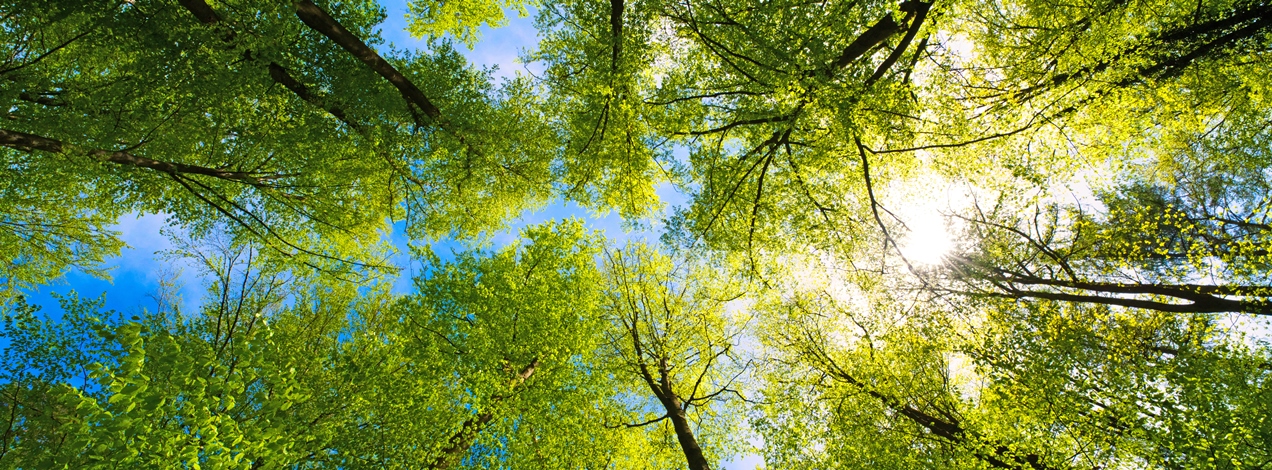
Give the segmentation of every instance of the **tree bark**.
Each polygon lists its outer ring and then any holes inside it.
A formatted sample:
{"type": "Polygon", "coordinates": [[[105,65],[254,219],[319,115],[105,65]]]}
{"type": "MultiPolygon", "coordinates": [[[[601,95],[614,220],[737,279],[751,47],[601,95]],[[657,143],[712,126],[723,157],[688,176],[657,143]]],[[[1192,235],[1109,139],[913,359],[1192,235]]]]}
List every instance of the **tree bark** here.
{"type": "Polygon", "coordinates": [[[426,115],[435,120],[440,120],[442,116],[440,112],[414,83],[401,73],[355,35],[346,29],[326,12],[308,0],[298,0],[294,2],[296,14],[307,26],[332,40],[397,88],[408,101],[416,106],[426,115]]]}
{"type": "Polygon", "coordinates": [[[1272,303],[1265,301],[1244,301],[1212,297],[1202,300],[1195,300],[1188,304],[1178,304],[1133,298],[1111,297],[1096,295],[1010,289],[993,296],[1009,298],[1034,298],[1079,303],[1099,304],[1152,310],[1170,313],[1247,313],[1257,315],[1272,315],[1272,303]]]}
{"type": "Polygon", "coordinates": [[[1173,313],[1221,313],[1230,312],[1272,316],[1272,286],[1250,285],[1212,285],[1132,284],[1050,279],[1017,273],[992,266],[978,265],[974,262],[964,262],[959,270],[964,282],[984,281],[999,291],[989,295],[1007,298],[1035,298],[1071,302],[1100,304],[1152,310],[1173,313]],[[1116,297],[1124,294],[1166,297],[1187,301],[1191,303],[1174,303],[1130,297],[1116,297]],[[1252,297],[1245,299],[1231,299],[1220,296],[1252,297]],[[1052,287],[1058,290],[1039,290],[1038,286],[1052,287]]]}
{"type": "Polygon", "coordinates": [[[859,58],[874,47],[900,31],[901,27],[890,14],[885,16],[865,31],[846,47],[832,65],[832,70],[843,68],[859,58]]]}
{"type": "MultiPolygon", "coordinates": [[[[272,80],[291,91],[304,101],[327,112],[357,132],[363,132],[364,128],[350,119],[342,108],[331,104],[310,90],[285,68],[275,62],[271,62],[267,64],[268,73],[272,80]]],[[[213,25],[222,21],[221,17],[203,0],[179,0],[180,4],[193,14],[200,22],[206,25],[213,25]]],[[[231,32],[224,36],[223,40],[228,43],[233,41],[235,35],[231,32]]],[[[243,52],[244,59],[253,60],[252,50],[243,52]]]]}
{"type": "MultiPolygon", "coordinates": [[[[433,470],[441,470],[450,468],[462,461],[463,457],[468,453],[480,433],[494,418],[493,412],[487,410],[465,421],[458,432],[451,436],[446,447],[442,449],[441,454],[426,467],[433,470]]],[[[511,383],[511,387],[515,388],[523,383],[533,375],[539,364],[539,360],[536,358],[515,376],[511,383]]],[[[495,394],[491,398],[492,405],[501,401],[507,396],[495,394]]]]}
{"type": "MultiPolygon", "coordinates": [[[[691,427],[684,409],[683,404],[675,392],[669,376],[669,371],[666,358],[662,358],[658,367],[659,377],[656,383],[648,373],[643,374],[651,390],[663,405],[673,425],[673,429],[676,434],[678,442],[684,454],[690,470],[710,470],[711,466],[698,443],[691,427]]],[[[648,368],[642,363],[642,367],[646,373],[648,368]]]]}
{"type": "Polygon", "coordinates": [[[215,24],[221,20],[220,16],[203,0],[178,0],[178,3],[192,13],[201,23],[208,24],[215,24]]]}
{"type": "Polygon", "coordinates": [[[673,428],[690,470],[710,470],[711,466],[696,439],[689,422],[681,401],[675,392],[671,382],[667,357],[663,356],[658,358],[657,371],[659,377],[655,378],[647,360],[646,352],[637,329],[638,318],[634,315],[630,324],[625,325],[631,338],[636,358],[637,371],[666,411],[666,416],[673,422],[673,428]]]}
{"type": "MultiPolygon", "coordinates": [[[[126,151],[116,151],[96,149],[85,152],[85,154],[99,160],[125,166],[140,167],[171,174],[196,174],[258,186],[264,186],[271,177],[258,173],[235,171],[178,163],[167,162],[139,156],[126,151]]],[[[62,141],[37,135],[0,129],[0,145],[24,151],[43,151],[53,153],[65,153],[66,147],[62,141]]]]}
{"type": "Polygon", "coordinates": [[[910,11],[913,17],[905,35],[893,51],[880,65],[872,76],[866,80],[865,85],[868,86],[873,83],[882,78],[887,71],[894,65],[908,48],[911,43],[924,22],[928,12],[932,4],[920,2],[906,2],[901,7],[910,11]]]}
{"type": "Polygon", "coordinates": [[[610,0],[611,10],[610,16],[611,30],[611,34],[613,42],[612,49],[612,57],[611,64],[612,72],[617,72],[622,46],[622,40],[624,5],[624,0],[610,0]]]}
{"type": "Polygon", "coordinates": [[[686,415],[679,401],[673,395],[670,401],[663,401],[664,405],[668,411],[678,442],[685,456],[689,470],[708,470],[712,468],[696,439],[686,415]]]}

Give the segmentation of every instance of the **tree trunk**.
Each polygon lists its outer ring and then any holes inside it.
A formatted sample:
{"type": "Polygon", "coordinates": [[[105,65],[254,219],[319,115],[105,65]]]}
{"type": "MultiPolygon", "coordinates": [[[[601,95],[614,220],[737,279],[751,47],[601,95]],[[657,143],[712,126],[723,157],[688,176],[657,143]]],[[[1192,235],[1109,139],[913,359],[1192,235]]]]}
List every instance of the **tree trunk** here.
{"type": "Polygon", "coordinates": [[[689,470],[710,470],[711,466],[705,457],[700,446],[697,441],[684,410],[683,404],[675,393],[670,380],[666,362],[664,358],[659,365],[660,380],[656,383],[646,376],[647,381],[656,396],[664,406],[671,421],[679,443],[685,455],[689,470]]]}
{"type": "Polygon", "coordinates": [[[686,414],[679,404],[673,397],[675,404],[667,404],[669,414],[679,443],[686,458],[690,470],[710,470],[711,466],[705,457],[701,448],[697,442],[689,423],[686,414]]]}

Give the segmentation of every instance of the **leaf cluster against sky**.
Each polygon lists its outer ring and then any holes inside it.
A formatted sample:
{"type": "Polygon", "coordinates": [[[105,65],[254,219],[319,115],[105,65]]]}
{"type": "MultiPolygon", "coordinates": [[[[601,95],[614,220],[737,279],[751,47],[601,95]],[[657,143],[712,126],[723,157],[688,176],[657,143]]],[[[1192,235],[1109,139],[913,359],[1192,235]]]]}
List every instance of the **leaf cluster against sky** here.
{"type": "Polygon", "coordinates": [[[1253,1],[729,2],[710,0],[412,1],[387,7],[371,1],[138,0],[90,2],[0,1],[0,96],[7,108],[0,126],[0,307],[3,318],[0,467],[361,468],[719,468],[763,463],[767,468],[1264,468],[1272,464],[1272,388],[1267,326],[1272,314],[1272,116],[1268,110],[1272,7],[1253,1]],[[502,58],[499,72],[472,65],[487,54],[502,58]],[[525,68],[505,62],[520,51],[525,68]]]}

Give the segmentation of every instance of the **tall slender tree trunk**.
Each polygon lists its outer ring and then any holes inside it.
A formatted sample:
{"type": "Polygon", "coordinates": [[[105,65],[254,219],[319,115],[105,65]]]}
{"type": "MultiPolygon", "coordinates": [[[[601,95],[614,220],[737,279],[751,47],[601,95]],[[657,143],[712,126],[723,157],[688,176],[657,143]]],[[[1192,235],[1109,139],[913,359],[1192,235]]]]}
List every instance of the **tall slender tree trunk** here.
{"type": "Polygon", "coordinates": [[[668,411],[679,443],[686,458],[690,470],[708,470],[712,468],[698,443],[685,413],[678,400],[673,397],[673,403],[668,404],[668,411]]]}

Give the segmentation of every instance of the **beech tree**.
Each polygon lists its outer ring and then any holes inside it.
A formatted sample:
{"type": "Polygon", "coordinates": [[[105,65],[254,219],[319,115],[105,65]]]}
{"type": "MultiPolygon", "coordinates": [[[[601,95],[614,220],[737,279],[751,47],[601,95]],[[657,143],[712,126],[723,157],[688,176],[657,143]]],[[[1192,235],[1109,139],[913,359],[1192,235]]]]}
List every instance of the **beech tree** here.
{"type": "Polygon", "coordinates": [[[1185,314],[1230,312],[1260,315],[1272,315],[1272,284],[1269,280],[1269,216],[1272,190],[1266,173],[1267,159],[1262,149],[1263,138],[1237,134],[1244,129],[1219,124],[1213,137],[1198,135],[1150,155],[1158,169],[1123,173],[1113,188],[1101,190],[1094,201],[1072,203],[1038,202],[1030,217],[1021,217],[1020,205],[1005,199],[997,206],[961,216],[967,227],[967,252],[951,257],[948,278],[955,284],[942,288],[977,295],[1093,303],[1185,314]]]}
{"type": "Polygon", "coordinates": [[[470,252],[418,279],[416,292],[397,299],[383,290],[359,293],[349,283],[317,283],[254,264],[252,249],[202,254],[214,278],[202,310],[189,317],[170,303],[132,317],[101,311],[100,301],[64,298],[62,320],[53,320],[21,302],[5,322],[6,364],[26,364],[20,368],[7,368],[2,398],[8,420],[0,463],[5,468],[51,467],[97,468],[131,464],[162,467],[180,465],[226,468],[291,468],[299,466],[358,468],[456,468],[467,466],[570,468],[586,465],[638,466],[655,456],[645,442],[604,426],[625,409],[611,380],[596,362],[602,327],[596,240],[575,222],[527,229],[525,245],[494,253],[470,252]]]}
{"type": "MultiPolygon", "coordinates": [[[[895,131],[896,115],[906,115],[912,103],[891,90],[908,84],[932,4],[918,2],[822,3],[790,2],[767,3],[615,1],[606,5],[593,2],[549,2],[539,20],[552,29],[536,56],[546,61],[551,100],[563,103],[554,115],[567,134],[567,152],[575,152],[573,180],[582,192],[606,178],[628,176],[645,188],[666,180],[692,186],[693,204],[677,217],[695,236],[708,238],[724,248],[792,247],[787,238],[808,241],[827,230],[853,228],[850,215],[860,207],[858,170],[853,139],[872,129],[895,131]],[[689,159],[676,159],[671,149],[686,149],[689,159]]],[[[647,188],[629,191],[638,198],[651,193],[647,188]]]]}
{"type": "Polygon", "coordinates": [[[339,377],[376,359],[354,343],[341,346],[335,337],[347,328],[346,314],[373,305],[380,295],[358,296],[352,286],[323,285],[292,277],[254,259],[255,250],[223,245],[220,249],[197,254],[211,277],[207,298],[198,312],[184,313],[169,293],[158,293],[159,305],[127,316],[102,309],[100,299],[63,298],[59,321],[20,301],[5,321],[5,364],[24,364],[6,368],[4,402],[8,421],[0,464],[7,468],[94,468],[130,464],[147,466],[198,465],[231,468],[268,468],[326,456],[323,450],[346,423],[348,404],[337,403],[340,392],[330,386],[346,382],[339,377]]]}
{"type": "Polygon", "coordinates": [[[637,428],[658,426],[674,435],[688,468],[700,470],[716,468],[721,458],[737,445],[732,414],[737,412],[729,406],[743,398],[740,378],[748,372],[751,363],[742,363],[737,353],[746,312],[730,315],[727,311],[729,301],[738,299],[742,294],[729,292],[740,287],[727,282],[698,260],[683,260],[678,264],[645,246],[634,245],[606,253],[607,295],[603,308],[612,326],[606,334],[608,371],[620,381],[619,396],[628,396],[633,416],[615,427],[637,428]]]}
{"type": "Polygon", "coordinates": [[[846,284],[802,289],[761,307],[764,366],[758,376],[763,389],[750,413],[752,426],[764,437],[766,464],[779,467],[867,468],[882,465],[904,468],[994,468],[1031,469],[1134,465],[1156,468],[1253,468],[1268,460],[1267,447],[1260,444],[1269,430],[1261,416],[1270,388],[1267,346],[1248,344],[1225,318],[1054,300],[948,297],[917,301],[910,294],[887,290],[864,291],[846,284]]]}
{"type": "Polygon", "coordinates": [[[876,232],[902,230],[889,214],[885,188],[926,165],[960,180],[999,185],[1003,176],[1039,186],[1068,179],[1084,164],[1124,156],[1125,144],[1142,136],[1166,135],[1221,115],[1257,128],[1266,75],[1261,60],[1269,34],[1262,5],[1222,2],[1194,4],[1099,2],[1077,6],[1044,2],[940,3],[912,2],[824,3],[616,2],[548,2],[539,20],[548,33],[536,57],[545,61],[554,119],[567,134],[570,187],[601,201],[613,199],[591,185],[625,176],[632,177],[627,201],[649,197],[651,186],[665,180],[681,184],[694,198],[675,218],[676,226],[717,249],[748,252],[817,249],[851,253],[865,240],[897,237],[876,232]],[[674,148],[687,152],[688,159],[675,157],[674,148]]]}
{"type": "Polygon", "coordinates": [[[425,44],[410,51],[385,44],[378,31],[385,10],[374,1],[139,0],[99,2],[0,0],[0,314],[5,322],[0,387],[0,467],[469,468],[719,468],[744,453],[761,453],[768,468],[1263,468],[1272,465],[1267,320],[1272,312],[1269,245],[1272,7],[1249,0],[737,2],[691,0],[406,1],[407,29],[425,44]],[[112,226],[124,216],[166,214],[178,255],[199,265],[207,295],[192,312],[166,289],[155,306],[128,316],[102,310],[100,301],[69,295],[47,316],[21,296],[73,269],[96,275],[124,246],[112,226]],[[526,53],[544,72],[503,81],[468,65],[453,44],[474,45],[481,29],[533,8],[541,42],[526,53]],[[529,227],[510,245],[493,247],[490,234],[551,201],[620,213],[629,227],[659,228],[660,244],[614,246],[574,220],[529,227]],[[923,242],[904,194],[933,195],[925,177],[966,188],[974,203],[946,205],[958,248],[928,265],[909,259],[905,245],[923,242]],[[418,275],[404,293],[393,291],[389,227],[405,227],[418,275]],[[465,245],[449,262],[419,246],[443,238],[465,245]],[[669,212],[658,196],[671,187],[689,199],[669,212]]]}
{"type": "Polygon", "coordinates": [[[416,281],[417,290],[403,300],[399,333],[406,341],[404,353],[435,370],[432,374],[419,370],[399,378],[405,388],[420,388],[419,375],[436,378],[429,398],[404,407],[397,393],[385,393],[383,416],[394,415],[410,421],[409,427],[394,430],[403,447],[419,453],[428,468],[493,467],[540,468],[575,468],[587,466],[639,466],[652,456],[645,445],[609,431],[604,425],[622,410],[615,392],[615,378],[599,372],[603,366],[599,361],[604,323],[599,285],[603,280],[596,263],[601,240],[574,221],[529,228],[523,234],[526,245],[506,247],[498,252],[462,254],[453,262],[438,266],[416,281]]]}
{"type": "Polygon", "coordinates": [[[1270,389],[1267,351],[1250,347],[1224,318],[1198,314],[1191,315],[1095,304],[1043,300],[1028,302],[991,302],[985,331],[966,353],[984,371],[986,382],[979,401],[991,419],[1009,423],[1069,453],[1070,466],[1081,467],[1119,462],[1155,468],[1256,468],[1269,462],[1269,449],[1264,443],[1272,430],[1265,421],[1254,417],[1266,413],[1270,389]]]}
{"type": "Polygon", "coordinates": [[[233,232],[313,267],[322,259],[345,261],[328,267],[350,274],[390,268],[374,251],[386,219],[405,220],[412,236],[471,235],[497,226],[523,208],[539,205],[551,190],[552,138],[529,104],[536,100],[528,83],[512,81],[497,89],[483,73],[473,69],[443,40],[427,51],[407,52],[381,48],[372,28],[384,15],[373,3],[216,3],[194,0],[177,2],[7,2],[4,6],[3,99],[7,117],[0,136],[7,177],[4,189],[5,250],[6,282],[22,287],[44,282],[72,266],[91,267],[120,247],[107,226],[125,212],[166,213],[171,223],[198,236],[223,223],[233,232]]]}
{"type": "Polygon", "coordinates": [[[995,414],[981,399],[982,389],[968,378],[975,375],[974,363],[959,361],[968,333],[957,314],[880,292],[858,292],[867,299],[845,295],[844,287],[825,286],[819,289],[802,290],[762,307],[766,324],[761,328],[768,357],[762,375],[762,404],[751,415],[752,425],[765,437],[765,462],[778,467],[868,468],[883,465],[905,468],[976,468],[1041,469],[1068,468],[1069,448],[1030,435],[1029,430],[1012,427],[1020,415],[995,414]]]}

